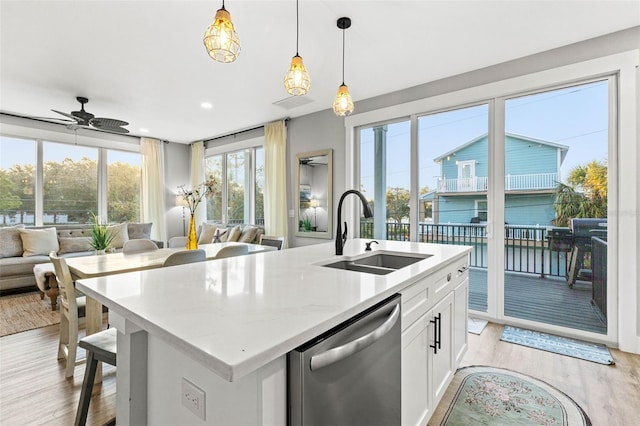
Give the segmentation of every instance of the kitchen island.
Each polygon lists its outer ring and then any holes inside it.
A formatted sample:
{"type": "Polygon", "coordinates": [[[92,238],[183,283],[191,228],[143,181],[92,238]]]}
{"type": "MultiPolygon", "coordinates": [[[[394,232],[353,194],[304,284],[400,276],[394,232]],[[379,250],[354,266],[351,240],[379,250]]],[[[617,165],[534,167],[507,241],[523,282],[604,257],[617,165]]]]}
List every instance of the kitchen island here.
{"type": "MultiPolygon", "coordinates": [[[[117,403],[117,424],[286,424],[286,353],[392,295],[405,290],[437,274],[445,266],[461,260],[466,266],[470,247],[405,242],[381,241],[372,252],[365,252],[365,239],[347,240],[343,256],[334,256],[334,243],[329,243],[192,264],[79,280],[76,287],[109,308],[111,322],[118,330],[117,403]],[[431,255],[425,259],[385,275],[370,274],[321,266],[342,259],[358,258],[376,252],[398,252],[431,255]],[[204,422],[182,404],[184,382],[203,390],[206,396],[196,409],[204,413],[204,422]]],[[[407,308],[402,314],[404,322],[412,310],[407,308]]]]}

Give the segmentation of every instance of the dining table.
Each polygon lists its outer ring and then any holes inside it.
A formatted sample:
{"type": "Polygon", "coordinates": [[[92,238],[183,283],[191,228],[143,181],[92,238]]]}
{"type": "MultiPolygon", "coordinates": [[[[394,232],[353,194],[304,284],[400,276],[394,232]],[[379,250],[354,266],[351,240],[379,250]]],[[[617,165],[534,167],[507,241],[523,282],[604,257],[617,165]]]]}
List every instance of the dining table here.
{"type": "MultiPolygon", "coordinates": [[[[176,252],[186,250],[182,248],[162,248],[157,250],[136,252],[127,254],[120,252],[97,255],[65,258],[73,280],[83,279],[163,267],[165,261],[169,255],[176,252]]],[[[85,318],[86,335],[95,334],[103,329],[103,307],[101,303],[87,295],[86,299],[85,318]]],[[[219,252],[223,247],[235,245],[248,245],[248,254],[253,254],[276,250],[276,247],[238,242],[222,242],[220,243],[200,244],[197,248],[205,251],[207,260],[214,260],[219,252]]],[[[95,382],[100,384],[102,377],[102,368],[98,368],[96,373],[95,382]]]]}

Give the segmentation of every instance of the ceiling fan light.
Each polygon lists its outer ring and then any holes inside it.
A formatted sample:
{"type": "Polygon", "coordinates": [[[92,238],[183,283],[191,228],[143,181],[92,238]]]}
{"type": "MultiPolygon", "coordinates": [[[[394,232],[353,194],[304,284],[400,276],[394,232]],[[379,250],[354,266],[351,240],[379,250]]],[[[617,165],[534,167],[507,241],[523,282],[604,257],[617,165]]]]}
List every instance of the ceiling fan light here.
{"type": "Polygon", "coordinates": [[[284,84],[287,92],[292,95],[297,96],[305,95],[310,90],[310,75],[305,67],[302,59],[299,55],[295,55],[292,59],[290,69],[286,74],[284,80],[284,84]]]}
{"type": "Polygon", "coordinates": [[[239,55],[241,47],[239,38],[234,28],[229,12],[225,9],[223,4],[223,7],[217,11],[213,22],[206,32],[203,41],[207,51],[210,57],[218,62],[227,63],[235,61],[239,55]]]}
{"type": "Polygon", "coordinates": [[[347,85],[343,84],[340,85],[336,96],[333,103],[333,110],[336,115],[341,116],[348,116],[353,112],[354,108],[354,104],[350,94],[349,93],[347,85]]]}

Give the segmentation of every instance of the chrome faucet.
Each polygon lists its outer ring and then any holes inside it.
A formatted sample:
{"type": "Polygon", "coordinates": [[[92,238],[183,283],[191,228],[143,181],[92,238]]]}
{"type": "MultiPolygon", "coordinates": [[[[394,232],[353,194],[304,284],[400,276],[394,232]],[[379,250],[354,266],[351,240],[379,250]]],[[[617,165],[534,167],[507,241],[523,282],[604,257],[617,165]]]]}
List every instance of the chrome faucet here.
{"type": "Polygon", "coordinates": [[[345,220],[344,227],[345,225],[344,232],[342,231],[341,222],[341,213],[342,203],[345,197],[350,194],[355,194],[359,197],[362,202],[363,208],[363,213],[366,219],[374,216],[369,205],[366,199],[362,193],[356,190],[352,189],[344,192],[340,198],[337,210],[337,224],[335,246],[336,251],[335,254],[338,255],[343,255],[343,248],[347,238],[347,223],[345,220]]]}

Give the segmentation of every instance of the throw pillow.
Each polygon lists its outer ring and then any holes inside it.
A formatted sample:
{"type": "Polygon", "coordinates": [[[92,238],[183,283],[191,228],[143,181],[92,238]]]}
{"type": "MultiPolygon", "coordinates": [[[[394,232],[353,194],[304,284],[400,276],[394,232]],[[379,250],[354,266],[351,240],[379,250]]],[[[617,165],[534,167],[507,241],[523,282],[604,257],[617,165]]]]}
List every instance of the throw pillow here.
{"type": "Polygon", "coordinates": [[[109,247],[117,249],[122,248],[125,242],[129,240],[128,230],[126,221],[124,223],[113,225],[107,227],[109,233],[114,236],[109,247]]]}
{"type": "Polygon", "coordinates": [[[92,251],[91,242],[91,237],[58,237],[59,249],[58,254],[72,253],[77,252],[92,251]]]}
{"type": "Polygon", "coordinates": [[[151,231],[152,223],[128,223],[127,226],[128,235],[129,239],[150,239],[150,235],[151,231]]]}
{"type": "Polygon", "coordinates": [[[10,227],[0,228],[0,258],[11,257],[17,257],[22,256],[23,250],[22,241],[19,230],[24,228],[24,224],[20,224],[10,227]]]}
{"type": "Polygon", "coordinates": [[[46,228],[44,229],[19,229],[20,235],[22,240],[23,252],[23,256],[26,257],[40,255],[47,255],[52,251],[58,252],[59,248],[58,240],[56,230],[56,228],[46,228]]]}
{"type": "Polygon", "coordinates": [[[241,234],[241,230],[240,225],[237,225],[232,228],[228,233],[228,235],[226,241],[233,242],[237,242],[241,234]]]}
{"type": "Polygon", "coordinates": [[[252,243],[255,240],[258,229],[257,227],[249,225],[247,225],[242,231],[240,237],[239,236],[238,242],[248,243],[252,243]]]}
{"type": "Polygon", "coordinates": [[[198,244],[208,244],[212,242],[216,233],[217,228],[218,229],[219,225],[203,222],[201,229],[200,235],[198,240],[198,244]]]}
{"type": "Polygon", "coordinates": [[[227,228],[218,228],[215,233],[212,243],[219,243],[222,241],[221,239],[224,234],[226,239],[226,234],[228,230],[227,228]]]}

